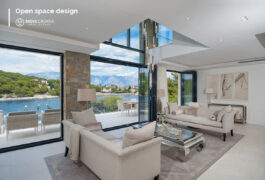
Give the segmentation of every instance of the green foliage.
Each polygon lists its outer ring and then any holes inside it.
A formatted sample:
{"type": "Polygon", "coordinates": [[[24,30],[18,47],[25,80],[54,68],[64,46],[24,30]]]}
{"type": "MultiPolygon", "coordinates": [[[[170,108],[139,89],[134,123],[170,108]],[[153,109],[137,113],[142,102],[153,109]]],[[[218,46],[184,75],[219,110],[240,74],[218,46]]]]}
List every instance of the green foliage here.
{"type": "Polygon", "coordinates": [[[148,74],[144,73],[140,73],[139,76],[140,81],[139,84],[139,95],[144,96],[144,95],[148,95],[148,84],[149,86],[148,78],[148,74]]]}
{"type": "Polygon", "coordinates": [[[98,101],[93,102],[92,105],[95,111],[100,113],[101,112],[112,112],[118,110],[117,102],[118,100],[122,100],[122,98],[118,96],[108,96],[103,98],[96,100],[98,101]]]}
{"type": "Polygon", "coordinates": [[[36,94],[44,94],[48,93],[52,95],[59,95],[60,93],[60,80],[47,80],[42,78],[38,78],[33,76],[28,76],[17,73],[6,72],[0,70],[0,94],[7,94],[7,97],[12,97],[13,93],[14,94],[18,97],[31,97],[35,95],[36,94]],[[50,87],[50,91],[48,87],[48,85],[50,87]]]}
{"type": "Polygon", "coordinates": [[[91,85],[91,88],[96,89],[96,92],[101,92],[102,90],[102,86],[95,85],[91,85]]]}
{"type": "Polygon", "coordinates": [[[168,77],[167,79],[168,89],[168,101],[170,102],[177,103],[178,101],[178,75],[175,73],[171,73],[172,78],[168,77]]]}

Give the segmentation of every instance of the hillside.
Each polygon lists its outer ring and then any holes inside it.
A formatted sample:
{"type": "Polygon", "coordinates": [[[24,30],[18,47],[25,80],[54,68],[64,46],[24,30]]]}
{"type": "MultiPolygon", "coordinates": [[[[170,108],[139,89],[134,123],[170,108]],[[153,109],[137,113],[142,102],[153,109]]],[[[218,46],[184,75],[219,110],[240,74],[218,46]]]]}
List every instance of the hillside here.
{"type": "Polygon", "coordinates": [[[6,72],[1,70],[0,71],[0,97],[3,97],[4,95],[8,97],[31,97],[35,95],[36,94],[42,94],[59,95],[60,93],[60,81],[58,80],[49,80],[32,76],[23,75],[19,73],[6,72]]]}

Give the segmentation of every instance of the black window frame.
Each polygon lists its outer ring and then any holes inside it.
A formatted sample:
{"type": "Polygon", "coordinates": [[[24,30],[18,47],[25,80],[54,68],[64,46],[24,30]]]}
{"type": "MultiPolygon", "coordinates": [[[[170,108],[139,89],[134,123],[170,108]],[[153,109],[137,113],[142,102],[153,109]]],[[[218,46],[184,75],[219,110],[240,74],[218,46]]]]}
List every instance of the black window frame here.
{"type": "MultiPolygon", "coordinates": [[[[120,60],[110,58],[102,57],[98,56],[90,55],[90,61],[105,63],[110,64],[126,66],[130,67],[134,67],[139,69],[140,68],[148,68],[147,65],[144,64],[131,62],[120,60]]],[[[107,128],[104,128],[103,131],[110,131],[119,129],[129,127],[133,125],[149,122],[150,121],[150,117],[148,121],[139,121],[139,118],[137,122],[115,126],[107,128]]],[[[149,110],[150,112],[150,109],[149,110]]]]}
{"type": "Polygon", "coordinates": [[[31,48],[26,47],[18,46],[3,44],[0,43],[0,48],[2,48],[14,50],[24,51],[33,53],[37,53],[51,55],[55,55],[60,57],[60,73],[61,91],[61,133],[60,137],[56,138],[28,143],[24,144],[18,145],[2,148],[0,149],[0,153],[3,153],[18,150],[33,147],[48,144],[63,141],[64,137],[62,136],[64,135],[63,130],[63,123],[62,123],[64,112],[63,113],[64,109],[64,54],[59,52],[50,51],[31,48]]]}
{"type": "Polygon", "coordinates": [[[169,72],[178,73],[180,74],[180,78],[181,82],[180,86],[181,90],[180,88],[181,94],[180,92],[181,96],[180,98],[181,105],[184,105],[184,90],[183,86],[184,86],[182,79],[183,74],[192,74],[193,77],[192,82],[192,102],[197,102],[197,72],[195,71],[180,71],[170,70],[168,69],[165,71],[169,72]]]}

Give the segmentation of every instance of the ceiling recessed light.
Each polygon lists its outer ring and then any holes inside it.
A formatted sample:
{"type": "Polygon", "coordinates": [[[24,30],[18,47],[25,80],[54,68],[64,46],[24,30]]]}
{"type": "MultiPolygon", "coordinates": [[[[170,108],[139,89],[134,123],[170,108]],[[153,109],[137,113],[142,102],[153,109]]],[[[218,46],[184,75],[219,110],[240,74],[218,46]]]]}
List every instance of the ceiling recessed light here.
{"type": "Polygon", "coordinates": [[[184,18],[188,21],[190,20],[190,17],[188,17],[184,18]]]}
{"type": "Polygon", "coordinates": [[[244,22],[248,21],[248,17],[247,16],[243,16],[242,18],[241,16],[241,21],[244,22]]]}

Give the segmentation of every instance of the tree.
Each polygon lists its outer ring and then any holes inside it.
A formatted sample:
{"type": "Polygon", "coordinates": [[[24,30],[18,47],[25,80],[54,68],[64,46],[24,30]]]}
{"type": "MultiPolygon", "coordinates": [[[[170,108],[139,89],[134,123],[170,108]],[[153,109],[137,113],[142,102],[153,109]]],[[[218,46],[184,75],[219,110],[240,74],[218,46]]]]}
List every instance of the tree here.
{"type": "Polygon", "coordinates": [[[168,101],[170,102],[174,102],[174,103],[178,102],[178,74],[176,73],[171,73],[172,78],[168,77],[167,79],[168,89],[168,101]]]}

